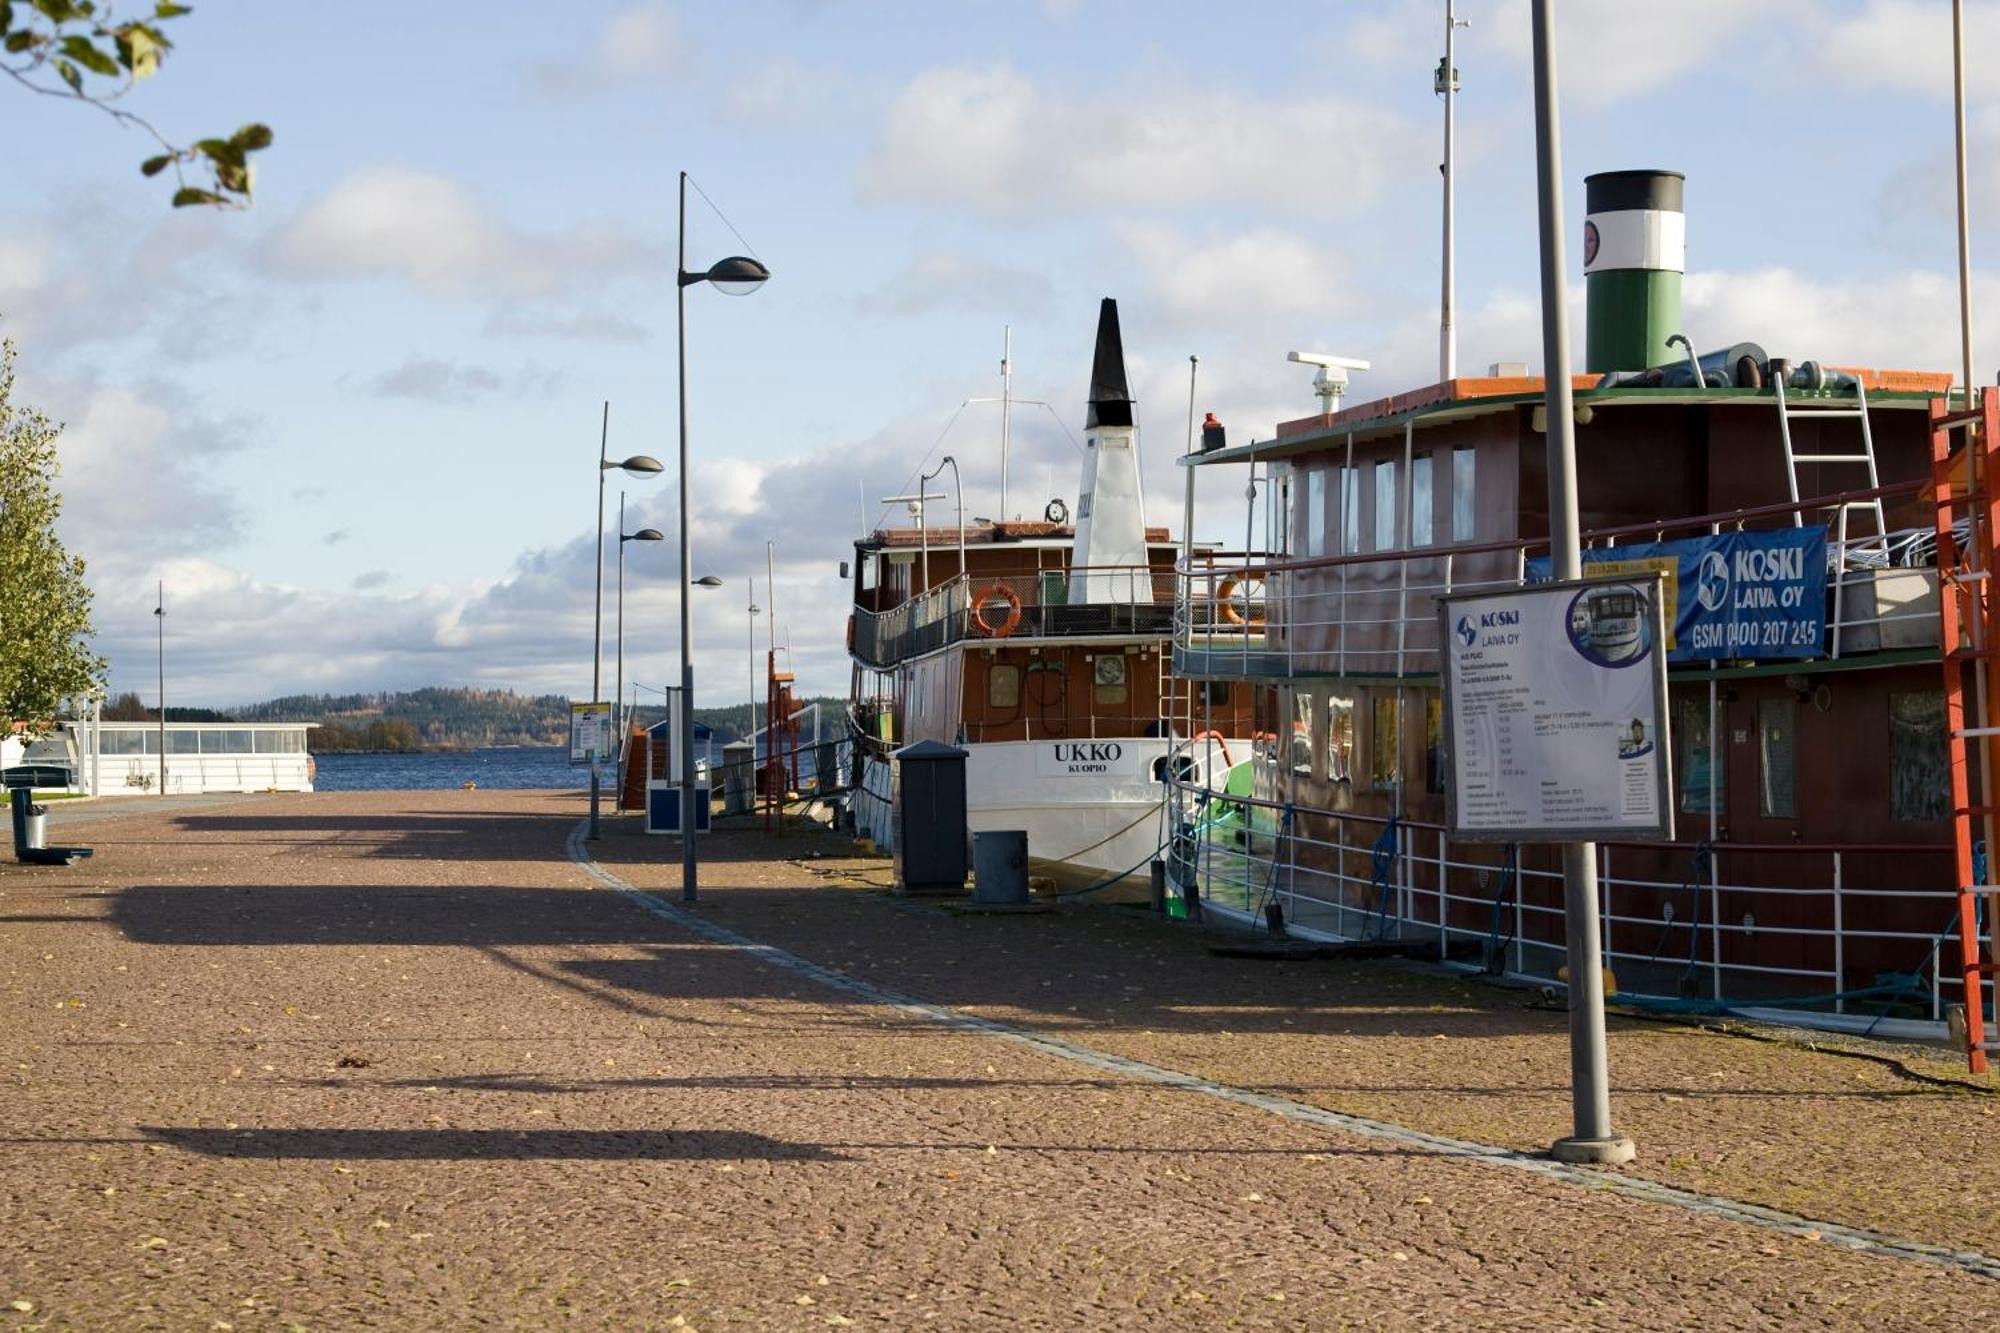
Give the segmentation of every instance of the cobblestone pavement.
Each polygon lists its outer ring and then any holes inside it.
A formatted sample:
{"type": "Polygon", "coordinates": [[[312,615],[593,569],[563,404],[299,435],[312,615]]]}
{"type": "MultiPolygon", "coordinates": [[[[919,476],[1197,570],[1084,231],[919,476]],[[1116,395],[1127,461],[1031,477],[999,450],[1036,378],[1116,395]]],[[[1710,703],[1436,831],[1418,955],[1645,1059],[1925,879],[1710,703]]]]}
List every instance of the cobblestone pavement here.
{"type": "MultiPolygon", "coordinates": [[[[572,795],[456,792],[291,795],[96,822],[66,811],[63,838],[97,845],[97,859],[64,871],[0,865],[0,1009],[10,1030],[7,1096],[0,1103],[0,1329],[713,1328],[1963,1327],[2000,1316],[2000,1282],[1300,1124],[896,1013],[704,940],[596,887],[562,850],[582,807],[572,795]]],[[[1109,908],[1026,918],[969,918],[889,899],[800,856],[846,845],[800,833],[775,845],[727,832],[705,844],[703,916],[885,986],[1179,1069],[1486,1142],[1539,1146],[1561,1130],[1561,1016],[1522,1010],[1520,996],[1394,968],[1243,963],[1209,958],[1200,935],[1109,908]]],[[[1612,1057],[1620,1116],[1650,1173],[1745,1198],[1790,1174],[1799,1197],[1762,1202],[1995,1253],[1988,1100],[1864,1061],[1662,1028],[1618,1028],[1612,1057]]],[[[677,886],[672,845],[612,827],[597,854],[634,884],[677,886]]]]}

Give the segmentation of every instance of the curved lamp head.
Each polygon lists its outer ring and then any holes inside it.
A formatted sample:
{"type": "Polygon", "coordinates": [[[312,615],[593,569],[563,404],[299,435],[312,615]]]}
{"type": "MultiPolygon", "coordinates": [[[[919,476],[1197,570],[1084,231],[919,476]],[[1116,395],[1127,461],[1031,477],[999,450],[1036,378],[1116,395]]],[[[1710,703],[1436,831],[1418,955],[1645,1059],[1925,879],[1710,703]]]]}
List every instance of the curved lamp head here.
{"type": "Polygon", "coordinates": [[[664,536],[659,530],[652,528],[643,528],[631,534],[621,534],[620,542],[631,541],[658,542],[665,540],[664,536]]]}
{"type": "Polygon", "coordinates": [[[640,476],[658,474],[664,470],[663,464],[653,457],[645,455],[634,455],[621,461],[601,463],[602,470],[621,470],[632,476],[640,476]]]}
{"type": "Polygon", "coordinates": [[[705,281],[717,290],[728,295],[745,295],[755,291],[772,275],[762,262],[752,258],[736,256],[718,261],[703,274],[683,273],[680,280],[683,286],[705,281]]]}
{"type": "Polygon", "coordinates": [[[723,586],[723,580],[714,575],[705,575],[693,580],[694,585],[707,588],[715,588],[723,586]]]}

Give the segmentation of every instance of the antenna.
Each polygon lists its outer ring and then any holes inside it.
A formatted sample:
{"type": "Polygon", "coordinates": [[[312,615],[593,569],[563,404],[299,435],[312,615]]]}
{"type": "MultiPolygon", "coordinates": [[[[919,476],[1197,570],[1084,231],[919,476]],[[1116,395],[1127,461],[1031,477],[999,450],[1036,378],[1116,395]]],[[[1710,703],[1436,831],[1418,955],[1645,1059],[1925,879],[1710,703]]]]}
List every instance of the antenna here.
{"type": "Polygon", "coordinates": [[[1292,351],[1287,356],[1288,362],[1312,365],[1319,368],[1313,382],[1315,394],[1321,399],[1323,416],[1332,416],[1339,408],[1340,401],[1345,395],[1349,370],[1362,371],[1372,369],[1369,361],[1323,354],[1292,351]]]}

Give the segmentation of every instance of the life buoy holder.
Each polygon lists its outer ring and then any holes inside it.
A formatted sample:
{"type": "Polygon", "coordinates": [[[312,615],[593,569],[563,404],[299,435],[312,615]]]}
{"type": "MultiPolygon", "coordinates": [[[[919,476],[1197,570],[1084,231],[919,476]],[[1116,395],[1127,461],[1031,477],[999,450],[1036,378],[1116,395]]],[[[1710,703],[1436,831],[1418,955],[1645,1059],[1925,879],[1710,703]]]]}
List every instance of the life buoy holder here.
{"type": "Polygon", "coordinates": [[[1001,583],[995,583],[978,593],[974,599],[971,614],[973,622],[987,637],[998,638],[1009,637],[1018,627],[1022,617],[1022,600],[1012,589],[1001,583]],[[1006,611],[997,621],[990,616],[991,608],[997,604],[1004,604],[1006,611]]]}
{"type": "MultiPolygon", "coordinates": [[[[1263,612],[1254,610],[1246,619],[1244,612],[1238,610],[1232,599],[1235,592],[1243,581],[1234,576],[1228,576],[1217,586],[1216,597],[1221,616],[1225,623],[1236,626],[1264,624],[1263,612]]],[[[1247,595],[1245,601],[1248,607],[1247,595]]]]}

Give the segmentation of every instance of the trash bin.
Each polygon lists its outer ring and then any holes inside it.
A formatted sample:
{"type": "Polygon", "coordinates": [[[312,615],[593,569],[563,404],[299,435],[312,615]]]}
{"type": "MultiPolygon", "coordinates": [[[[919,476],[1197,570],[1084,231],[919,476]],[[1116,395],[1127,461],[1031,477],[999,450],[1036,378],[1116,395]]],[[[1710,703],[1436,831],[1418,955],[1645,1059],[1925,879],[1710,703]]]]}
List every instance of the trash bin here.
{"type": "Polygon", "coordinates": [[[25,824],[26,834],[26,845],[32,849],[46,848],[47,844],[46,829],[48,807],[41,804],[31,804],[27,807],[25,824]]]}
{"type": "Polygon", "coordinates": [[[752,788],[754,757],[754,744],[746,741],[736,741],[722,746],[723,770],[724,814],[737,815],[750,813],[753,807],[752,788]]]}

